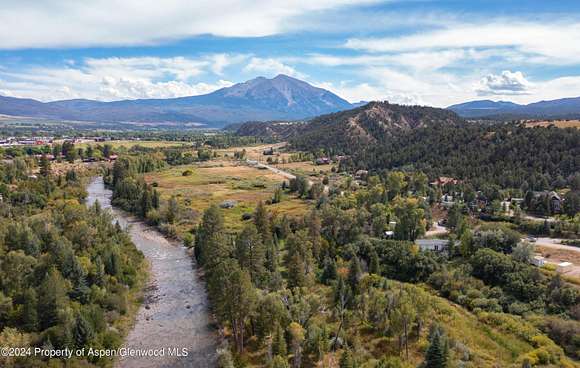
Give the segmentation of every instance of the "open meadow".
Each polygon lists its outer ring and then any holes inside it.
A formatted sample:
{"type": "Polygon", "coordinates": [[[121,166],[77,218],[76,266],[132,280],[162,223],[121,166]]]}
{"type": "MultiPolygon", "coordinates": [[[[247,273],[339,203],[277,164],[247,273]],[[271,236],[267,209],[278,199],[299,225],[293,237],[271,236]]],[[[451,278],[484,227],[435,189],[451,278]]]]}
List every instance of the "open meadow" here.
{"type": "MultiPolygon", "coordinates": [[[[268,170],[262,170],[235,162],[226,160],[215,160],[208,162],[178,166],[145,175],[146,182],[155,184],[163,199],[168,200],[173,194],[182,205],[190,209],[194,216],[186,221],[179,224],[178,231],[183,232],[190,230],[193,225],[199,221],[202,212],[213,204],[224,205],[229,202],[233,207],[223,209],[226,225],[229,230],[238,230],[244,225],[240,220],[244,213],[251,213],[259,201],[266,201],[272,198],[275,189],[281,185],[285,178],[268,170]]],[[[290,216],[298,216],[304,214],[307,209],[308,202],[289,195],[283,195],[281,202],[267,206],[269,210],[290,216]]]]}

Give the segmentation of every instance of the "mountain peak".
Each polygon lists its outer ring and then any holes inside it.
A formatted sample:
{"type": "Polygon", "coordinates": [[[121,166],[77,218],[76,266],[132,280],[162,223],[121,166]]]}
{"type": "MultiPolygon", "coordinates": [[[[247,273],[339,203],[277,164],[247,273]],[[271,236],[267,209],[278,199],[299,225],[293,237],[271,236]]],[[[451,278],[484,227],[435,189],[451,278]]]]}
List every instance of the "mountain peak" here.
{"type": "Polygon", "coordinates": [[[303,81],[284,74],[280,74],[270,80],[262,76],[204,95],[166,99],[150,99],[101,102],[81,99],[58,101],[47,103],[30,100],[25,104],[22,99],[0,99],[0,114],[40,117],[75,120],[153,122],[190,122],[205,123],[211,126],[222,126],[226,124],[247,121],[290,120],[308,118],[323,114],[349,109],[353,107],[349,102],[327,90],[315,87],[303,81]]]}

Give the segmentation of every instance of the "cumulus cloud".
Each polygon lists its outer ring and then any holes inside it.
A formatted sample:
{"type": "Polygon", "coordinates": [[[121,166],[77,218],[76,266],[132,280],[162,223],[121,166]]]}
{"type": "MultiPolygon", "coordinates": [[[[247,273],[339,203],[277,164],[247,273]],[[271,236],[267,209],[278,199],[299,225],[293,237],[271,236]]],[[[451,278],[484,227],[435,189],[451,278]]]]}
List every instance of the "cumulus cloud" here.
{"type": "Polygon", "coordinates": [[[265,0],[165,0],[162,4],[155,0],[100,0],[91,2],[63,0],[41,1],[3,0],[0,15],[0,48],[9,49],[46,47],[73,47],[143,45],[207,34],[229,37],[258,37],[272,35],[300,26],[300,22],[293,22],[292,18],[297,18],[305,14],[351,5],[371,2],[376,0],[355,1],[351,0],[294,0],[273,2],[265,0]]]}
{"type": "Polygon", "coordinates": [[[513,72],[506,70],[501,72],[501,74],[489,74],[483,77],[476,86],[475,89],[478,95],[519,95],[530,94],[532,85],[524,76],[520,71],[513,72]]]}
{"type": "Polygon", "coordinates": [[[299,72],[294,68],[290,66],[285,64],[279,60],[271,58],[266,58],[252,57],[247,65],[244,67],[244,71],[251,73],[256,73],[265,76],[269,77],[274,76],[280,74],[284,74],[298,78],[304,78],[305,75],[299,72]]]}
{"type": "Polygon", "coordinates": [[[108,101],[122,99],[153,98],[167,98],[188,96],[208,93],[220,88],[234,84],[222,77],[212,82],[200,81],[199,78],[204,77],[209,80],[213,80],[212,75],[221,76],[223,69],[248,58],[244,55],[213,54],[194,58],[177,57],[171,58],[147,57],[119,58],[88,58],[75,63],[67,62],[62,67],[32,67],[19,71],[0,70],[0,74],[6,79],[0,82],[1,94],[33,98],[45,101],[58,99],[85,98],[108,101]]]}

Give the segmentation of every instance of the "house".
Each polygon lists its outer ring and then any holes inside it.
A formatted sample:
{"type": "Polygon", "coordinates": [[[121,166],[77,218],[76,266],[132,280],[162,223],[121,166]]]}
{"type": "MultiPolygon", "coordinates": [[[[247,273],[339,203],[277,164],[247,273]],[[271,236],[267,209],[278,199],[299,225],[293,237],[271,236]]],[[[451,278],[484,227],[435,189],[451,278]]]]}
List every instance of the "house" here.
{"type": "Polygon", "coordinates": [[[331,163],[331,162],[330,158],[326,157],[320,157],[322,158],[317,158],[315,162],[317,166],[318,165],[326,165],[331,163]]]}
{"type": "Polygon", "coordinates": [[[431,182],[430,185],[435,186],[443,186],[451,184],[454,185],[461,183],[461,181],[457,179],[450,177],[438,177],[435,181],[431,182]]]}
{"type": "Polygon", "coordinates": [[[366,170],[357,170],[355,174],[355,179],[360,180],[365,180],[368,175],[368,171],[366,170]]]}
{"type": "Polygon", "coordinates": [[[384,238],[389,239],[395,238],[394,237],[394,231],[390,231],[391,230],[387,231],[384,231],[384,238]]]}
{"type": "Polygon", "coordinates": [[[530,263],[538,267],[542,267],[544,266],[546,261],[544,257],[537,255],[530,259],[530,263]]]}
{"type": "Polygon", "coordinates": [[[263,155],[274,155],[274,149],[275,148],[271,147],[270,148],[263,151],[263,155]]]}
{"type": "Polygon", "coordinates": [[[553,191],[533,191],[533,196],[536,201],[541,201],[547,199],[549,203],[550,207],[551,213],[560,213],[562,210],[562,200],[561,196],[557,193],[553,191]]]}
{"type": "MultiPolygon", "coordinates": [[[[440,253],[447,252],[449,244],[449,240],[445,239],[419,239],[414,242],[419,246],[421,251],[431,251],[440,253]]],[[[457,246],[461,243],[456,240],[455,245],[457,246]]]]}
{"type": "Polygon", "coordinates": [[[440,202],[443,207],[448,208],[453,207],[451,206],[455,205],[454,197],[452,195],[446,194],[440,198],[440,202]]]}

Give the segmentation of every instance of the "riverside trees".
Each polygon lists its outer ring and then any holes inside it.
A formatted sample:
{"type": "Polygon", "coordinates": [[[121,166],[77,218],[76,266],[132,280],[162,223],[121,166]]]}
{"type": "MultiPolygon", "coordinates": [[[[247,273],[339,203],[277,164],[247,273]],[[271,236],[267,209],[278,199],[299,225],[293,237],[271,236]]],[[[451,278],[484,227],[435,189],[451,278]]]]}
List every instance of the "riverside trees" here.
{"type": "MultiPolygon", "coordinates": [[[[50,175],[48,166],[44,166],[45,173],[38,179],[21,176],[5,175],[11,172],[10,164],[1,164],[0,169],[0,187],[11,185],[12,190],[2,192],[0,208],[0,340],[3,347],[10,346],[34,347],[51,346],[57,349],[90,347],[117,348],[121,342],[120,321],[128,312],[134,294],[139,287],[144,268],[143,259],[125,232],[111,223],[111,217],[96,204],[89,209],[82,203],[85,193],[81,179],[60,181],[50,175]]],[[[49,363],[33,357],[17,359],[16,366],[48,367],[49,363]]],[[[97,366],[107,363],[100,358],[89,362],[75,358],[67,363],[76,366],[97,366]]],[[[8,361],[0,356],[0,366],[11,366],[8,361]]]]}

